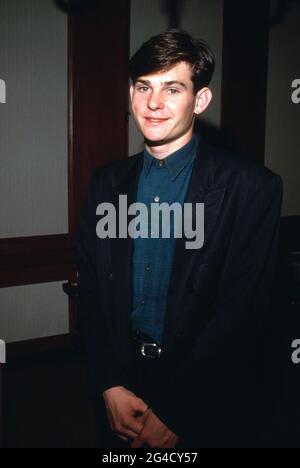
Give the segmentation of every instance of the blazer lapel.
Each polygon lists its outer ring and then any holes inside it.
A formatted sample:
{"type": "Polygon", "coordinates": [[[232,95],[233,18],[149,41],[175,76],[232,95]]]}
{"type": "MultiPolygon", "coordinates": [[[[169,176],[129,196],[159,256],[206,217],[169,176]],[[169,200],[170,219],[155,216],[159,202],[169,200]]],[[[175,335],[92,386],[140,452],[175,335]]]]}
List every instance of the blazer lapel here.
{"type": "MultiPolygon", "coordinates": [[[[200,140],[198,154],[195,161],[188,189],[184,203],[204,203],[204,244],[202,248],[198,249],[186,249],[186,242],[189,241],[185,236],[175,241],[175,247],[173,260],[173,264],[168,293],[163,340],[163,345],[169,345],[184,318],[181,314],[181,308],[178,304],[178,294],[183,294],[185,290],[185,286],[195,264],[203,262],[206,258],[209,242],[215,226],[225,193],[227,187],[215,187],[214,180],[214,156],[213,149],[209,147],[206,143],[200,140]]],[[[195,212],[193,212],[193,222],[195,222],[195,212]]]]}
{"type": "MultiPolygon", "coordinates": [[[[127,207],[136,202],[139,177],[143,162],[143,158],[142,153],[132,157],[126,162],[126,166],[121,167],[114,174],[113,186],[115,191],[113,202],[117,212],[117,237],[114,239],[110,239],[110,248],[112,264],[113,278],[113,310],[118,324],[120,324],[119,328],[122,332],[123,338],[130,334],[133,283],[132,278],[132,267],[133,241],[128,235],[124,238],[119,238],[118,234],[119,230],[119,222],[118,218],[119,214],[119,195],[127,195],[127,207]]],[[[128,222],[135,216],[128,216],[128,222]]],[[[129,340],[123,339],[122,343],[129,342],[129,340]]],[[[125,349],[125,356],[127,353],[125,349]]]]}

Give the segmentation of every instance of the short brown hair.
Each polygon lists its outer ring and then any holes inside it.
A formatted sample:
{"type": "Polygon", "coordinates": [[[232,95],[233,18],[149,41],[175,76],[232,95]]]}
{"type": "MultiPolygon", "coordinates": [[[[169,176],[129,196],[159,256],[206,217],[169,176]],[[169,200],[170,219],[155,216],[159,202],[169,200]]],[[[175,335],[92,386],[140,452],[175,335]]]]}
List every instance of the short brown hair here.
{"type": "Polygon", "coordinates": [[[209,85],[214,71],[215,61],[212,51],[204,41],[192,38],[190,34],[185,31],[177,29],[170,29],[156,36],[151,37],[148,41],[144,43],[132,57],[129,63],[129,74],[134,84],[139,77],[148,75],[157,72],[166,71],[175,65],[180,62],[188,62],[191,66],[192,75],[191,77],[194,87],[195,93],[204,87],[209,85]]]}

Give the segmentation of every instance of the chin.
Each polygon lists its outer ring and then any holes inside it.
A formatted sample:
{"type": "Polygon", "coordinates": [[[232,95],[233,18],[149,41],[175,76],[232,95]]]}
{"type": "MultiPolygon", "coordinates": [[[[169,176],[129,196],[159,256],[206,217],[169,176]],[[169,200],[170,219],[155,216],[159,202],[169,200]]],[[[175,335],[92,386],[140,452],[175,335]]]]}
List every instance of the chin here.
{"type": "Polygon", "coordinates": [[[144,137],[146,141],[154,144],[160,142],[165,141],[168,139],[162,136],[159,136],[155,137],[147,135],[148,134],[144,134],[144,137]]]}
{"type": "Polygon", "coordinates": [[[145,134],[144,136],[145,142],[146,142],[148,146],[153,146],[151,147],[158,146],[162,146],[173,142],[176,138],[169,137],[165,136],[167,137],[153,138],[148,138],[145,134]]]}
{"type": "Polygon", "coordinates": [[[168,135],[166,135],[162,133],[161,134],[157,133],[149,132],[146,128],[144,132],[143,130],[142,133],[144,137],[147,141],[155,143],[158,142],[164,141],[169,139],[168,135]]]}

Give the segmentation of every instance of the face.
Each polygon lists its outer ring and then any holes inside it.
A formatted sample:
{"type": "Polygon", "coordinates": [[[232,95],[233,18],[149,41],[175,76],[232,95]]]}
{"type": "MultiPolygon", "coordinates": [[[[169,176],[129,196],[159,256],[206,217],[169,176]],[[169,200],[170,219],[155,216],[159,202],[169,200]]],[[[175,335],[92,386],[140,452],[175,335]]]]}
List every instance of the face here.
{"type": "Polygon", "coordinates": [[[130,90],[132,106],[132,110],[138,127],[148,142],[154,144],[166,144],[180,139],[185,135],[192,134],[195,115],[201,113],[208,105],[211,98],[211,94],[209,88],[204,88],[195,95],[191,78],[191,69],[189,64],[185,62],[181,62],[165,72],[161,72],[139,77],[136,83],[132,86],[130,90]]]}

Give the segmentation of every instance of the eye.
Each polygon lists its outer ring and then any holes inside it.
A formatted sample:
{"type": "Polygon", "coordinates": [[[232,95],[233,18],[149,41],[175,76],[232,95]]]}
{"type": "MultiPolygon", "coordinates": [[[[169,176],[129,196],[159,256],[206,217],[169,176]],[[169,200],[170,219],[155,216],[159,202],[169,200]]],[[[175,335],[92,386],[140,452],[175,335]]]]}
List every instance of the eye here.
{"type": "Polygon", "coordinates": [[[139,92],[143,93],[147,92],[149,88],[146,86],[140,86],[137,88],[139,92]]]}
{"type": "Polygon", "coordinates": [[[174,88],[170,88],[167,90],[169,94],[177,94],[180,92],[176,89],[174,88]]]}

